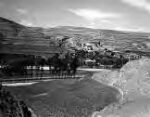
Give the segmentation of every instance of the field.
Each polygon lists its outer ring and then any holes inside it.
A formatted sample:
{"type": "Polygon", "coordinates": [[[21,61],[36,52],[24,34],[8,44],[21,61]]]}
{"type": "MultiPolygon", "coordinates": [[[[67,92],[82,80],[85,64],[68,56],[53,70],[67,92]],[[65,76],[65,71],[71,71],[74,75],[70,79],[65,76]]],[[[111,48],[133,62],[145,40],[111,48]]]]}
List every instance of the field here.
{"type": "Polygon", "coordinates": [[[26,86],[6,87],[5,88],[10,91],[20,99],[25,101],[29,107],[33,110],[35,114],[41,117],[90,117],[91,113],[102,109],[106,106],[113,102],[117,102],[119,100],[115,97],[120,94],[119,93],[116,89],[107,86],[100,83],[89,78],[86,78],[82,80],[69,79],[67,80],[57,80],[45,82],[41,82],[26,86]]]}

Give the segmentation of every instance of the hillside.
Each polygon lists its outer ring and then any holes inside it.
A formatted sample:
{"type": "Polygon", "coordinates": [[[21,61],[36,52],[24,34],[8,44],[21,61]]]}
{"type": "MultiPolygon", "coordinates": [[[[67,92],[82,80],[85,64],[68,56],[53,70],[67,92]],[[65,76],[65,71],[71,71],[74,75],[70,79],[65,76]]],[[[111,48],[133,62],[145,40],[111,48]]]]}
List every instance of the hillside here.
{"type": "Polygon", "coordinates": [[[150,38],[149,40],[150,33],[136,32],[126,32],[110,30],[94,29],[87,28],[81,27],[66,26],[62,26],[51,28],[46,29],[38,27],[27,27],[14,22],[3,18],[0,18],[0,34],[1,40],[0,38],[1,46],[0,53],[12,53],[17,53],[38,54],[50,54],[55,52],[58,53],[72,48],[81,48],[84,43],[96,43],[100,42],[103,47],[104,48],[105,48],[122,51],[128,50],[136,52],[142,52],[148,53],[150,49],[150,38]],[[60,46],[61,44],[61,48],[60,50],[60,46]]]}
{"type": "Polygon", "coordinates": [[[119,105],[112,105],[107,107],[102,111],[97,113],[97,115],[101,115],[103,117],[147,117],[150,115],[150,87],[149,83],[150,77],[150,59],[145,58],[141,58],[143,59],[128,62],[127,64],[122,67],[119,71],[112,71],[108,72],[98,73],[93,76],[93,80],[94,79],[99,82],[111,86],[115,87],[120,90],[120,91],[122,95],[122,101],[121,99],[119,105]]]}
{"type": "Polygon", "coordinates": [[[78,41],[83,43],[90,42],[98,42],[100,41],[103,46],[109,49],[122,50],[122,51],[125,50],[149,51],[150,49],[150,43],[149,36],[150,34],[146,33],[134,32],[125,32],[109,30],[95,29],[91,29],[82,27],[78,27],[65,26],[61,27],[58,27],[46,30],[44,33],[47,35],[66,35],[71,37],[72,40],[72,37],[74,42],[77,38],[78,40],[78,41]]]}
{"type": "Polygon", "coordinates": [[[53,44],[50,48],[49,46],[51,42],[50,40],[46,39],[44,39],[43,29],[37,27],[32,28],[24,26],[21,25],[9,20],[2,18],[0,18],[0,44],[1,48],[0,49],[0,53],[11,53],[18,54],[16,53],[23,54],[27,54],[31,55],[33,54],[38,55],[42,55],[52,53],[54,52],[59,53],[61,49],[54,47],[57,46],[52,43],[53,44]]]}

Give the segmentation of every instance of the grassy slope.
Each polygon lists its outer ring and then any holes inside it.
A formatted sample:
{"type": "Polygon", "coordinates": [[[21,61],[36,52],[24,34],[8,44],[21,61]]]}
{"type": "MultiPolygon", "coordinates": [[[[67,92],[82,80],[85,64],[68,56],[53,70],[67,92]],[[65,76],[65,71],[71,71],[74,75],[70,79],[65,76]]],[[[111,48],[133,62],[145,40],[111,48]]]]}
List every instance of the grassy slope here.
{"type": "Polygon", "coordinates": [[[104,111],[99,112],[100,116],[101,114],[103,115],[102,117],[143,117],[149,117],[150,113],[150,70],[150,59],[145,58],[141,58],[143,59],[128,62],[128,63],[121,68],[120,71],[117,72],[117,71],[95,74],[95,80],[102,82],[106,84],[115,86],[121,90],[124,94],[123,98],[124,98],[123,104],[120,104],[118,108],[113,105],[110,106],[104,109],[104,111]]]}
{"type": "Polygon", "coordinates": [[[104,85],[93,80],[89,79],[85,79],[80,81],[74,80],[59,80],[48,82],[42,82],[35,84],[31,86],[13,87],[5,87],[12,92],[20,98],[25,100],[28,105],[34,110],[37,115],[41,115],[41,117],[47,117],[51,115],[51,116],[60,117],[88,117],[93,111],[98,110],[111,103],[117,101],[116,96],[117,94],[118,96],[118,91],[110,87],[104,85]]]}

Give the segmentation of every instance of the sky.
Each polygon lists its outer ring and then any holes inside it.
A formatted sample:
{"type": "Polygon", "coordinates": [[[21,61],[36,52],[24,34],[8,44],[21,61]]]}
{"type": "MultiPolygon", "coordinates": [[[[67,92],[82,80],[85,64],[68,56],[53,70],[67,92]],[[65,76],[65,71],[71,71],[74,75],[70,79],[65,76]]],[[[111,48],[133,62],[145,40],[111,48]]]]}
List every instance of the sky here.
{"type": "Polygon", "coordinates": [[[24,25],[34,27],[44,27],[46,28],[58,26],[76,26],[92,28],[101,29],[126,30],[124,31],[135,31],[150,32],[150,0],[0,0],[0,17],[3,17],[24,25]]]}

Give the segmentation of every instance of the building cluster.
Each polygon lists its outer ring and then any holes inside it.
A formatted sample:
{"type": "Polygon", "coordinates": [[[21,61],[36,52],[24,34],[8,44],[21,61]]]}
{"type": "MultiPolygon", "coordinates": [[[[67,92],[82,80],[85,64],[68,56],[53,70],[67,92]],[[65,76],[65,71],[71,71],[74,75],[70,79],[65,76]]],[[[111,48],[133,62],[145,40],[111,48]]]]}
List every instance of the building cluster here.
{"type": "Polygon", "coordinates": [[[113,50],[114,49],[104,48],[104,47],[100,42],[96,44],[92,42],[93,43],[88,42],[87,43],[83,43],[82,46],[82,50],[85,51],[85,56],[84,63],[88,66],[93,67],[95,66],[107,68],[111,68],[115,67],[118,68],[122,67],[125,63],[131,60],[136,60],[141,58],[141,55],[138,54],[133,52],[125,52],[124,50],[124,52],[113,50]]]}
{"type": "Polygon", "coordinates": [[[100,44],[102,43],[98,42],[99,43],[90,42],[92,43],[88,42],[87,43],[83,43],[82,45],[82,49],[85,51],[90,52],[88,53],[92,52],[97,51],[104,55],[111,56],[119,58],[123,57],[129,59],[130,60],[134,60],[142,58],[140,57],[142,56],[133,52],[123,52],[112,50],[107,48],[100,44]]]}

